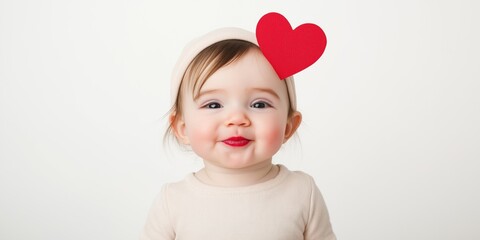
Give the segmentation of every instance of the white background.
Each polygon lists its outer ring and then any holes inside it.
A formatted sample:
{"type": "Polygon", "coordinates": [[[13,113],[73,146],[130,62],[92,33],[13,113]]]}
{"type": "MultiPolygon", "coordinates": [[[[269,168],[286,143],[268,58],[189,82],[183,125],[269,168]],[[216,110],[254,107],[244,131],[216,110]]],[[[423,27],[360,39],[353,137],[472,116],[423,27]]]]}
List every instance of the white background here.
{"type": "Polygon", "coordinates": [[[295,26],[305,22],[313,22],[321,26],[327,34],[328,46],[322,58],[310,68],[296,75],[299,107],[305,117],[296,140],[288,143],[275,158],[275,162],[307,172],[314,176],[326,199],[335,231],[339,239],[374,240],[435,239],[480,239],[480,66],[480,22],[478,1],[415,0],[255,1],[124,1],[102,0],[68,1],[0,0],[0,239],[30,240],[75,239],[137,239],[152,201],[163,182],[179,180],[202,165],[193,154],[179,151],[177,145],[163,146],[162,139],[167,119],[162,118],[169,108],[169,77],[175,61],[184,45],[193,38],[219,27],[235,26],[254,31],[258,18],[270,11],[281,12],[295,26]]]}

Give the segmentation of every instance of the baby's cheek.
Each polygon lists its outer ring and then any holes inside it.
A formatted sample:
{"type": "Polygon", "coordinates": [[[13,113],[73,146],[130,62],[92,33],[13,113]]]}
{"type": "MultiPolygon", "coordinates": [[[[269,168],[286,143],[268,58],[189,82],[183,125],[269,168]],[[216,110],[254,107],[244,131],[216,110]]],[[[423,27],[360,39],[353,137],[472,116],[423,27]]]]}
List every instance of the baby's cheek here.
{"type": "Polygon", "coordinates": [[[284,134],[284,130],[281,126],[274,124],[272,124],[267,128],[263,130],[267,130],[263,133],[264,137],[266,146],[269,150],[270,151],[278,151],[278,150],[281,146],[283,142],[284,134]]]}
{"type": "Polygon", "coordinates": [[[198,141],[203,141],[207,139],[212,138],[214,132],[212,130],[205,126],[195,126],[192,130],[190,134],[190,138],[193,140],[198,141]]]}
{"type": "Polygon", "coordinates": [[[209,122],[207,121],[202,121],[202,117],[197,117],[196,119],[192,117],[190,117],[186,123],[187,127],[187,134],[190,140],[193,141],[197,142],[200,140],[204,140],[204,139],[212,136],[212,128],[211,130],[208,124],[204,124],[209,122]]]}
{"type": "Polygon", "coordinates": [[[199,126],[197,125],[195,128],[191,129],[190,133],[189,131],[190,146],[195,153],[202,158],[204,158],[208,155],[211,150],[212,147],[215,142],[214,137],[214,131],[205,127],[199,126]]]}

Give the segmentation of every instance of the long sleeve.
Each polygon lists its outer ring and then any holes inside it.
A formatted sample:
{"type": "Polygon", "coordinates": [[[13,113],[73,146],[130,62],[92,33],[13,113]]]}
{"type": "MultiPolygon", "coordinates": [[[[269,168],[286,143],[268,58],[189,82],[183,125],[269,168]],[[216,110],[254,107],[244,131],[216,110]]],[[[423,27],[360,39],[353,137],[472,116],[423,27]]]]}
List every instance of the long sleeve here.
{"type": "Polygon", "coordinates": [[[310,206],[309,215],[309,219],[305,230],[304,237],[305,240],[336,240],[336,237],[332,229],[327,208],[323,198],[312,177],[311,179],[311,189],[312,189],[310,206]]]}
{"type": "Polygon", "coordinates": [[[171,221],[168,208],[167,191],[168,185],[164,185],[160,193],[156,198],[149,212],[145,226],[141,236],[140,240],[175,240],[175,233],[171,221]]]}

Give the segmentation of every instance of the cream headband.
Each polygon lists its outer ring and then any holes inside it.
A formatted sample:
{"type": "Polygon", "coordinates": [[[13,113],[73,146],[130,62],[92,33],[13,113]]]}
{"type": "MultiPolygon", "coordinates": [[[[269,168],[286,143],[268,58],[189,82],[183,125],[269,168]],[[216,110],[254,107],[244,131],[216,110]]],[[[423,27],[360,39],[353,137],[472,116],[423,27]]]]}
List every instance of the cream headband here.
{"type": "Polygon", "coordinates": [[[193,59],[204,49],[215,43],[225,40],[242,40],[250,42],[258,46],[264,55],[273,67],[280,79],[284,80],[287,87],[290,104],[292,109],[296,111],[296,96],[293,75],[313,64],[323,54],[326,44],[326,38],[322,29],[316,25],[308,23],[301,25],[293,30],[287,19],[280,14],[272,12],[265,15],[259,20],[256,30],[256,34],[239,28],[221,28],[206,34],[190,42],[184,49],[174,68],[171,81],[171,101],[173,105],[177,98],[182,79],[186,70],[193,59]]]}

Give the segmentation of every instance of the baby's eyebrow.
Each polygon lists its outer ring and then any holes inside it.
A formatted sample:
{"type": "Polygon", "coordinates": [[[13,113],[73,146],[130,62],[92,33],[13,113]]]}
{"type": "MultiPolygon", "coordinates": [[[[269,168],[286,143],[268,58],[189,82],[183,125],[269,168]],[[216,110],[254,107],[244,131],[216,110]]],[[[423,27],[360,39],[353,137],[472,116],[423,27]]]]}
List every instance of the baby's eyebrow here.
{"type": "MultiPolygon", "coordinates": [[[[269,88],[253,88],[249,90],[252,92],[264,92],[278,99],[280,99],[279,95],[273,90],[269,88]]],[[[224,90],[220,89],[212,89],[210,90],[204,90],[199,92],[194,98],[194,100],[198,100],[200,98],[205,95],[213,94],[221,92],[224,92],[224,90]]]]}
{"type": "Polygon", "coordinates": [[[256,91],[265,92],[269,94],[278,99],[280,99],[279,95],[273,90],[269,88],[253,88],[252,91],[256,91]]]}
{"type": "Polygon", "coordinates": [[[209,90],[204,90],[199,92],[194,98],[194,100],[197,100],[204,95],[212,94],[220,92],[222,92],[222,90],[220,89],[213,89],[209,90]]]}

